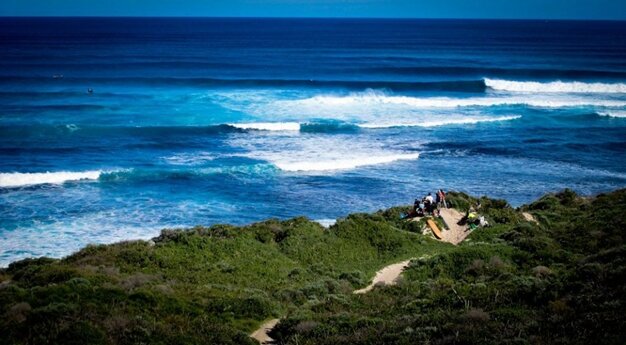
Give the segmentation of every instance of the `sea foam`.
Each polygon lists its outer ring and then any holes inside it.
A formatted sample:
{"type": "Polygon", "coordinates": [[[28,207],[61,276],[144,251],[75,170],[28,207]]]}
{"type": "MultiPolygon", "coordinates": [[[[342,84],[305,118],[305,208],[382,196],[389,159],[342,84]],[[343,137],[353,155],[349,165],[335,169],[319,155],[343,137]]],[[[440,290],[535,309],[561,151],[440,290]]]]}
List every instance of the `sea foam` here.
{"type": "Polygon", "coordinates": [[[475,124],[483,122],[493,122],[506,121],[520,119],[521,115],[512,115],[508,116],[488,117],[468,117],[433,120],[428,120],[421,122],[392,122],[370,123],[359,124],[359,127],[366,128],[381,128],[404,127],[433,127],[450,125],[471,124],[475,124]]]}
{"type": "Polygon", "coordinates": [[[68,171],[35,173],[21,173],[17,172],[11,173],[0,173],[0,187],[14,187],[43,184],[61,184],[68,181],[89,180],[97,180],[103,172],[99,170],[92,170],[94,171],[72,172],[68,171]]]}
{"type": "Polygon", "coordinates": [[[403,154],[391,154],[387,155],[347,158],[340,158],[325,160],[299,161],[283,160],[279,160],[271,162],[274,164],[280,169],[284,171],[295,172],[316,172],[327,171],[348,170],[364,166],[368,166],[389,163],[401,160],[414,160],[419,158],[419,153],[407,153],[403,154]]]}
{"type": "Polygon", "coordinates": [[[626,84],[622,83],[588,83],[576,81],[570,82],[557,81],[549,82],[521,81],[499,80],[486,78],[484,81],[486,86],[491,89],[495,90],[516,92],[539,93],[626,93],[626,84]]]}
{"type": "Polygon", "coordinates": [[[597,112],[598,115],[602,116],[620,118],[626,118],[626,110],[610,110],[612,111],[597,112]]]}
{"type": "Polygon", "coordinates": [[[277,131],[300,131],[300,123],[296,122],[260,122],[258,123],[233,123],[228,125],[236,128],[248,130],[254,130],[277,131]]]}
{"type": "Polygon", "coordinates": [[[446,108],[469,107],[484,107],[508,105],[524,105],[533,107],[548,108],[591,106],[617,107],[626,106],[626,101],[603,99],[567,97],[538,97],[534,96],[492,97],[453,98],[449,97],[426,97],[422,98],[416,97],[363,93],[344,96],[328,95],[320,95],[305,99],[297,100],[280,101],[276,102],[282,105],[290,105],[294,108],[301,107],[305,109],[314,107],[323,108],[341,108],[359,106],[371,106],[402,105],[417,108],[446,108]]]}
{"type": "Polygon", "coordinates": [[[310,122],[296,123],[298,122],[283,122],[267,123],[269,122],[255,123],[230,124],[228,125],[242,129],[250,129],[262,131],[286,131],[321,132],[345,132],[355,127],[374,129],[401,127],[431,127],[451,125],[470,124],[475,124],[483,122],[495,122],[513,120],[521,118],[520,114],[494,117],[482,116],[460,116],[456,117],[452,116],[438,119],[434,116],[429,118],[427,117],[421,120],[410,120],[400,119],[393,121],[377,122],[367,122],[355,124],[348,123],[330,124],[310,122]]]}
{"type": "Polygon", "coordinates": [[[266,162],[283,171],[290,172],[328,172],[348,170],[360,167],[391,163],[402,160],[414,160],[419,158],[420,143],[416,141],[406,145],[399,149],[385,141],[371,140],[366,136],[339,133],[335,135],[322,136],[314,135],[301,135],[300,133],[288,132],[277,140],[274,134],[261,132],[253,136],[236,136],[229,139],[228,144],[244,151],[241,156],[266,162]]]}
{"type": "Polygon", "coordinates": [[[367,90],[362,92],[301,94],[297,97],[287,96],[279,92],[246,92],[238,94],[228,93],[221,93],[218,98],[212,100],[226,108],[246,113],[262,119],[261,123],[272,123],[267,125],[233,124],[238,127],[251,129],[303,131],[302,123],[315,122],[321,119],[331,120],[349,124],[394,124],[398,125],[422,123],[430,121],[447,121],[452,110],[466,116],[482,117],[478,112],[490,107],[501,106],[516,106],[545,109],[589,107],[617,108],[626,106],[626,100],[617,98],[592,96],[588,94],[519,94],[497,95],[488,93],[482,96],[464,97],[449,97],[445,96],[427,97],[400,95],[390,92],[375,90],[367,90]]]}

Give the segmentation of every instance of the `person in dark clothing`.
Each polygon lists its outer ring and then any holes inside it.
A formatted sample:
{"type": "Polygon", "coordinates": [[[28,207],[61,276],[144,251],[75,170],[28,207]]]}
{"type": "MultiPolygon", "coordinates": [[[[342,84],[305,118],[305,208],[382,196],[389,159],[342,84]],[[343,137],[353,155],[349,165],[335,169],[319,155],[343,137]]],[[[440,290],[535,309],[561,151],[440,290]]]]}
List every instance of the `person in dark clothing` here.
{"type": "Polygon", "coordinates": [[[437,192],[437,203],[439,207],[443,207],[448,208],[446,201],[446,197],[445,192],[441,189],[440,188],[437,192]]]}

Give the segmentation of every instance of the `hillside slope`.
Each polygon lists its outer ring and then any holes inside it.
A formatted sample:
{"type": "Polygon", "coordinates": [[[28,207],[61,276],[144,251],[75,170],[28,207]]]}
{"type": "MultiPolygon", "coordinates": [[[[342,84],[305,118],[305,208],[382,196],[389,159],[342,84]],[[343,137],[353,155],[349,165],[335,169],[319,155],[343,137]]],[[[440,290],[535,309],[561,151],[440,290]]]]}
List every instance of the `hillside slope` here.
{"type": "MultiPolygon", "coordinates": [[[[624,335],[626,252],[624,244],[626,193],[625,189],[591,199],[579,197],[569,191],[545,197],[516,211],[503,201],[481,198],[481,211],[495,226],[474,231],[459,247],[440,242],[421,234],[421,223],[402,221],[399,216],[407,207],[397,207],[371,214],[352,214],[328,229],[306,219],[271,220],[242,227],[220,225],[182,230],[166,230],[152,241],[137,241],[88,247],[62,260],[42,258],[17,262],[0,271],[0,344],[197,344],[255,344],[248,334],[267,319],[282,317],[270,336],[285,344],[544,343],[620,343],[624,335]],[[365,295],[354,295],[352,291],[366,286],[379,268],[415,257],[397,286],[377,287],[365,295]],[[520,211],[530,212],[539,223],[526,221],[520,211]]],[[[460,193],[450,193],[451,204],[462,211],[479,200],[460,193]]]]}

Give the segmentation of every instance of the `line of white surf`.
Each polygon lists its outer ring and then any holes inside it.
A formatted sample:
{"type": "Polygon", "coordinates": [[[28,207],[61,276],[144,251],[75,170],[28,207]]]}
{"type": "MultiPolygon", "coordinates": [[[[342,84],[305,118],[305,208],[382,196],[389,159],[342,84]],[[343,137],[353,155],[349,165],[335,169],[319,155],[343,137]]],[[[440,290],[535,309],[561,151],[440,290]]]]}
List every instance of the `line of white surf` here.
{"type": "Polygon", "coordinates": [[[240,129],[249,130],[277,131],[299,131],[301,124],[297,122],[260,122],[256,123],[231,123],[227,125],[240,129]]]}
{"type": "Polygon", "coordinates": [[[433,127],[450,125],[471,124],[505,121],[520,119],[521,115],[511,115],[509,116],[503,116],[487,118],[488,117],[471,117],[447,119],[435,120],[411,123],[396,123],[392,122],[386,123],[368,123],[360,124],[357,126],[364,128],[373,128],[371,129],[380,128],[405,127],[433,127]]]}
{"type": "Polygon", "coordinates": [[[281,170],[291,172],[311,172],[332,171],[353,169],[358,167],[384,164],[402,160],[414,160],[419,158],[419,153],[395,153],[397,154],[379,155],[375,155],[364,157],[360,157],[336,159],[303,161],[275,160],[272,163],[281,170]]]}
{"type": "Polygon", "coordinates": [[[104,171],[94,170],[92,171],[74,172],[68,171],[33,173],[21,173],[17,172],[7,173],[0,173],[0,187],[14,187],[34,185],[45,184],[61,184],[69,181],[90,180],[97,180],[104,171]]]}
{"type": "MultiPolygon", "coordinates": [[[[475,124],[483,122],[494,122],[514,120],[521,118],[521,115],[506,115],[508,116],[486,117],[478,117],[446,118],[416,122],[370,122],[355,124],[358,127],[371,129],[399,127],[430,127],[465,124],[475,124]]],[[[271,131],[299,131],[303,125],[308,123],[288,122],[261,122],[257,123],[239,123],[227,124],[236,128],[248,130],[271,131]]]]}
{"type": "Polygon", "coordinates": [[[487,87],[494,90],[515,92],[536,93],[626,93],[626,84],[622,83],[598,83],[600,82],[591,83],[576,81],[554,81],[548,82],[526,81],[518,81],[491,79],[485,78],[484,81],[487,87]]]}
{"type": "Polygon", "coordinates": [[[543,97],[535,95],[521,95],[501,97],[494,97],[490,96],[484,97],[457,98],[447,97],[426,97],[422,98],[407,96],[387,95],[367,92],[365,93],[357,93],[345,96],[327,95],[320,95],[305,99],[284,101],[279,101],[281,107],[291,109],[350,109],[354,107],[379,107],[387,105],[406,106],[418,109],[438,108],[437,109],[468,107],[484,107],[514,105],[518,105],[541,108],[563,108],[587,106],[614,107],[621,107],[626,106],[626,100],[602,99],[587,97],[558,96],[552,97],[543,97]]]}
{"type": "Polygon", "coordinates": [[[611,111],[597,112],[598,115],[602,116],[618,118],[626,118],[626,110],[622,111],[618,110],[614,110],[616,111],[611,111]]]}

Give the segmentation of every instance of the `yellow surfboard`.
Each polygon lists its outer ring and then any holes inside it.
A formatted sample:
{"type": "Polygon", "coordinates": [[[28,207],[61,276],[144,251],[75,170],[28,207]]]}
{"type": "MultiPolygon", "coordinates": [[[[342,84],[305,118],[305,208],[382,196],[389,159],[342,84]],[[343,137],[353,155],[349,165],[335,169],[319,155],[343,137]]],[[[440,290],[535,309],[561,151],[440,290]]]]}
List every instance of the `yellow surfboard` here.
{"type": "Polygon", "coordinates": [[[428,225],[431,229],[436,238],[441,239],[442,237],[442,235],[440,231],[435,222],[431,219],[427,219],[426,221],[428,225]]]}

